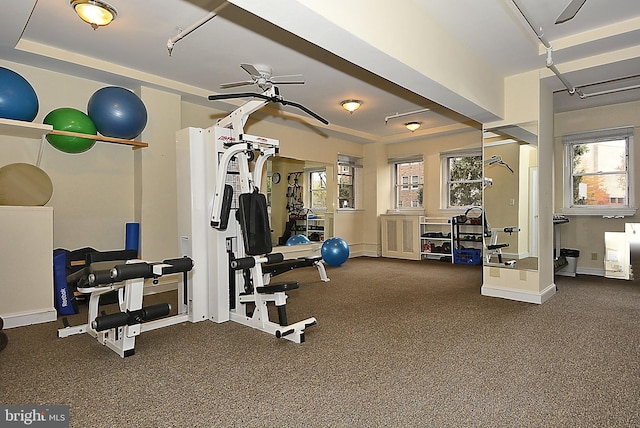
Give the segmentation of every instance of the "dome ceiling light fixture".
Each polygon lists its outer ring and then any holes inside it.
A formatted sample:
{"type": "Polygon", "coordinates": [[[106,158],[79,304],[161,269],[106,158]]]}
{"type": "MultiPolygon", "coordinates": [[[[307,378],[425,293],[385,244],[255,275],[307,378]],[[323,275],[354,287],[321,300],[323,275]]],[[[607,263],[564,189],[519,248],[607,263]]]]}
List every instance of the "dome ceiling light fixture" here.
{"type": "Polygon", "coordinates": [[[349,100],[345,100],[340,102],[341,106],[347,111],[351,114],[362,106],[363,102],[364,101],[351,99],[349,100]]]}
{"type": "Polygon", "coordinates": [[[413,121],[405,123],[405,127],[412,132],[413,132],[420,128],[421,126],[421,122],[413,121]]]}
{"type": "Polygon", "coordinates": [[[70,3],[77,15],[84,21],[91,25],[91,27],[95,30],[99,27],[109,25],[117,15],[117,12],[115,8],[107,3],[100,0],[71,0],[70,3]]]}
{"type": "MultiPolygon", "coordinates": [[[[426,108],[417,110],[403,113],[397,113],[390,115],[386,116],[384,120],[386,125],[390,119],[393,119],[406,116],[413,115],[429,111],[432,109],[426,108]]],[[[417,121],[410,121],[405,123],[404,122],[404,126],[412,132],[413,132],[420,128],[423,122],[417,121]]]]}

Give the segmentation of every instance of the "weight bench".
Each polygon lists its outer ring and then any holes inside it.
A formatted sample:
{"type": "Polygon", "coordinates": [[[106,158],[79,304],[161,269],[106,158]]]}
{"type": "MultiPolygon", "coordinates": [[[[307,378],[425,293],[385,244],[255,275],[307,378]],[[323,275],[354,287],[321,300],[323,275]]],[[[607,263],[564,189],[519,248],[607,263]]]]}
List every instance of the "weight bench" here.
{"type": "Polygon", "coordinates": [[[510,234],[518,232],[521,229],[514,227],[507,227],[505,228],[492,228],[485,232],[485,237],[489,237],[489,243],[485,244],[485,262],[490,265],[498,266],[515,267],[516,261],[513,260],[504,263],[502,256],[502,249],[510,246],[508,243],[497,243],[498,235],[501,231],[510,234]],[[496,255],[498,259],[498,263],[492,262],[491,260],[496,255]]]}
{"type": "Polygon", "coordinates": [[[319,273],[320,277],[323,282],[331,281],[327,276],[323,261],[321,256],[316,256],[314,257],[308,257],[285,260],[275,263],[265,263],[262,268],[265,284],[270,283],[270,278],[287,272],[294,269],[306,267],[315,266],[319,273]]]}
{"type": "MultiPolygon", "coordinates": [[[[239,206],[236,216],[242,232],[245,257],[236,258],[229,250],[230,284],[230,319],[240,323],[297,343],[303,343],[305,339],[305,329],[316,324],[316,319],[311,317],[292,324],[288,323],[286,311],[287,291],[299,288],[298,282],[294,281],[275,283],[266,283],[265,274],[268,280],[272,273],[284,273],[283,269],[290,270],[296,263],[285,263],[283,253],[271,253],[272,249],[271,235],[266,207],[266,197],[256,191],[242,194],[238,198],[239,206]],[[272,303],[276,306],[278,314],[278,323],[270,321],[267,303],[272,303]],[[237,285],[237,273],[241,273],[244,284],[242,291],[237,285]]],[[[312,260],[304,263],[313,263],[312,260]]]]}

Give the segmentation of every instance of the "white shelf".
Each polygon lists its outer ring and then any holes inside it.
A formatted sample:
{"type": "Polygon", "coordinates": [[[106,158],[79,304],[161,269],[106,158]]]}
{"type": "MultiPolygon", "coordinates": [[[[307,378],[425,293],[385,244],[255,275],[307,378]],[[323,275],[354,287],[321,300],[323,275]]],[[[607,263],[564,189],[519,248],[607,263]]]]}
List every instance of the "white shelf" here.
{"type": "Polygon", "coordinates": [[[452,223],[450,222],[450,218],[441,218],[420,216],[419,228],[420,242],[420,255],[421,259],[439,259],[443,257],[450,257],[453,262],[453,234],[452,223]],[[428,245],[432,244],[436,247],[442,247],[445,243],[449,243],[450,252],[445,252],[425,251],[428,245]],[[422,236],[427,233],[437,234],[440,233],[444,236],[422,236]]]}
{"type": "Polygon", "coordinates": [[[0,118],[0,134],[9,136],[39,139],[43,136],[51,132],[53,128],[51,125],[35,123],[2,118],[0,118]]]}
{"type": "MultiPolygon", "coordinates": [[[[296,222],[296,227],[291,231],[294,233],[300,235],[304,235],[308,237],[313,233],[317,233],[322,236],[322,241],[327,238],[325,235],[325,217],[315,215],[311,218],[309,214],[304,217],[304,225],[298,225],[296,222]]],[[[296,220],[302,220],[297,218],[296,218],[296,220]]]]}

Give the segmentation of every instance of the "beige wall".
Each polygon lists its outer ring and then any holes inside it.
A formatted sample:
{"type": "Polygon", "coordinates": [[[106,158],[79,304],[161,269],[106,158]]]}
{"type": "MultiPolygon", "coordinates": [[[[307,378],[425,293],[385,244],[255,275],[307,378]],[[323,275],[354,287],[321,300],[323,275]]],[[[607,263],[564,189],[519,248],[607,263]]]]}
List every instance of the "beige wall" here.
{"type": "MultiPolygon", "coordinates": [[[[448,217],[451,213],[441,213],[440,208],[440,201],[441,197],[440,190],[441,177],[440,160],[440,153],[460,149],[482,149],[482,134],[481,130],[470,128],[469,131],[397,144],[387,145],[387,158],[393,158],[408,155],[422,154],[424,161],[424,214],[431,217],[448,217]]],[[[381,204],[386,205],[387,210],[392,208],[391,192],[387,197],[381,193],[381,204]]],[[[387,165],[386,180],[390,182],[391,173],[387,165]]]]}
{"type": "MultiPolygon", "coordinates": [[[[581,110],[556,114],[554,132],[556,162],[555,167],[555,212],[562,212],[563,202],[563,186],[564,174],[562,162],[563,154],[562,135],[625,126],[634,126],[634,153],[635,161],[633,168],[635,175],[635,195],[636,207],[640,200],[640,186],[638,186],[638,177],[640,169],[640,152],[638,148],[640,143],[640,101],[622,104],[581,110]]],[[[636,214],[622,219],[605,219],[601,216],[570,216],[570,222],[561,226],[561,247],[581,250],[577,264],[578,272],[597,274],[602,275],[604,271],[604,232],[624,232],[626,223],[636,223],[640,221],[640,216],[636,214]]]]}
{"type": "Polygon", "coordinates": [[[9,328],[36,323],[52,321],[56,320],[56,312],[54,308],[53,267],[53,213],[50,207],[22,207],[0,206],[0,315],[5,323],[5,328],[9,328]]]}
{"type": "MultiPolygon", "coordinates": [[[[124,227],[126,222],[139,221],[142,227],[141,247],[144,258],[151,259],[174,256],[177,252],[175,241],[175,161],[173,143],[175,131],[188,126],[206,128],[228,112],[179,101],[179,97],[157,90],[143,87],[133,89],[142,97],[149,113],[148,124],[141,137],[150,147],[133,152],[128,147],[99,143],[91,151],[78,155],[64,154],[46,145],[42,165],[54,182],[54,197],[49,204],[55,211],[55,246],[71,249],[91,245],[99,250],[122,248],[124,241],[124,227]]],[[[334,235],[342,237],[350,243],[353,254],[379,255],[379,215],[391,207],[390,176],[387,158],[412,153],[424,153],[426,174],[425,211],[430,215],[438,215],[440,175],[439,151],[480,146],[480,135],[478,131],[391,145],[379,144],[362,145],[299,127],[290,127],[291,123],[276,123],[258,120],[260,114],[256,114],[248,121],[245,132],[279,138],[281,156],[336,165],[338,153],[363,157],[365,166],[361,171],[362,209],[344,211],[329,207],[335,214],[334,235]]],[[[84,111],[90,95],[106,84],[14,64],[2,64],[23,74],[33,85],[40,98],[41,112],[35,121],[40,121],[49,110],[61,106],[72,106],[84,111]]],[[[35,161],[39,145],[38,141],[28,141],[17,144],[1,144],[2,162],[35,161]]]]}
{"type": "MultiPolygon", "coordinates": [[[[125,242],[125,223],[134,221],[134,152],[127,146],[98,142],[89,151],[79,154],[69,154],[59,151],[49,144],[45,143],[40,166],[50,177],[53,183],[53,196],[47,205],[54,208],[54,248],[74,249],[87,246],[100,250],[123,249],[125,242]]],[[[38,96],[40,107],[34,122],[40,123],[49,112],[60,107],[72,107],[86,112],[88,100],[95,91],[107,85],[102,83],[0,60],[0,65],[18,72],[30,82],[38,96]]],[[[0,135],[0,166],[17,162],[36,163],[41,140],[18,138],[0,135]]]]}
{"type": "MultiPolygon", "coordinates": [[[[173,144],[175,131],[186,126],[209,127],[226,112],[182,102],[174,95],[148,88],[129,88],[141,95],[150,113],[148,125],[142,136],[150,147],[135,152],[126,146],[98,142],[90,151],[80,154],[65,154],[45,143],[40,167],[51,177],[54,187],[53,197],[47,205],[54,208],[54,246],[71,249],[88,246],[103,250],[123,248],[125,222],[142,221],[142,248],[147,259],[176,255],[175,233],[175,162],[173,144]]],[[[480,131],[454,134],[399,144],[373,144],[363,145],[279,123],[249,121],[246,131],[253,134],[275,137],[281,141],[281,156],[327,163],[335,166],[339,153],[364,157],[363,193],[378,197],[363,199],[362,211],[336,212],[334,235],[343,237],[361,254],[373,254],[379,251],[379,215],[391,207],[390,174],[387,162],[388,157],[422,153],[425,160],[425,214],[439,217],[440,151],[480,146],[480,131]]],[[[107,84],[0,60],[0,65],[19,72],[32,84],[39,97],[40,111],[34,122],[40,123],[47,113],[58,107],[72,107],[85,111],[88,100],[94,92],[107,84]]],[[[604,231],[624,231],[624,223],[639,220],[635,217],[618,220],[605,220],[600,217],[572,217],[571,222],[563,227],[562,246],[582,250],[577,268],[601,274],[604,231]],[[590,260],[593,252],[597,260],[590,260]]],[[[628,125],[640,126],[639,102],[555,115],[554,146],[556,159],[562,159],[561,135],[568,133],[628,125]]],[[[40,140],[0,136],[0,166],[16,162],[37,163],[40,140]]],[[[507,90],[506,105],[520,105],[523,98],[537,98],[531,90],[532,74],[506,79],[507,90]]],[[[547,183],[555,190],[554,211],[562,211],[562,164],[555,161],[555,184],[547,183]]],[[[537,119],[529,107],[522,106],[523,113],[508,115],[515,122],[537,119]]],[[[640,166],[640,156],[636,156],[635,170],[640,166]]],[[[640,200],[637,189],[636,201],[640,200]]]]}
{"type": "Polygon", "coordinates": [[[147,126],[140,137],[150,143],[148,148],[137,150],[135,167],[137,196],[134,201],[136,208],[136,219],[141,225],[141,235],[140,250],[143,260],[156,261],[179,256],[177,232],[176,162],[175,133],[180,127],[180,96],[145,87],[141,87],[140,95],[147,108],[148,116],[147,126]]]}

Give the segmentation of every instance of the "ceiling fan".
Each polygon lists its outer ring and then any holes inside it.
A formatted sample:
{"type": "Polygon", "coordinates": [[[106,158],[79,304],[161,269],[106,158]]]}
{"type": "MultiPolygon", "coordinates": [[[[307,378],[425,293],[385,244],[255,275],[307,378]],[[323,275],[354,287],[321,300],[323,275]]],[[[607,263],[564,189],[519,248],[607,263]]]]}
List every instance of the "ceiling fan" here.
{"type": "Polygon", "coordinates": [[[221,84],[220,88],[224,89],[254,84],[258,86],[262,89],[266,89],[271,87],[275,84],[279,85],[284,84],[304,84],[305,82],[302,75],[291,75],[273,76],[271,66],[260,64],[240,64],[241,68],[247,72],[250,76],[250,80],[239,81],[221,84]]]}
{"type": "Polygon", "coordinates": [[[580,9],[584,4],[587,0],[572,0],[568,5],[558,17],[555,22],[555,24],[560,24],[573,19],[580,9]]]}

